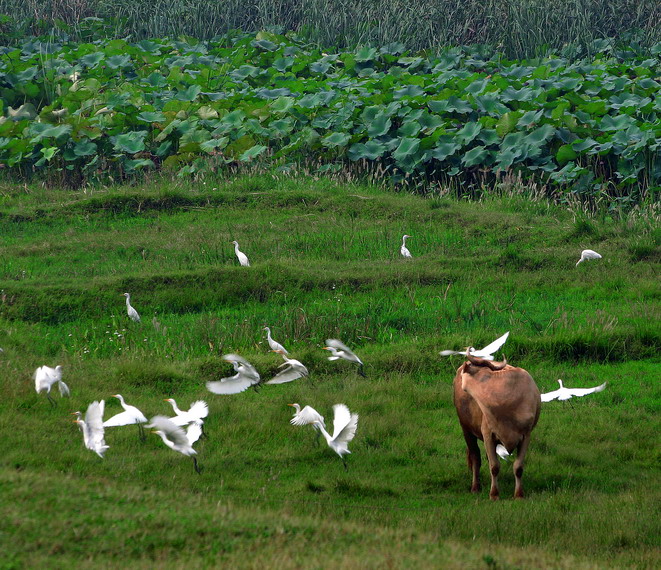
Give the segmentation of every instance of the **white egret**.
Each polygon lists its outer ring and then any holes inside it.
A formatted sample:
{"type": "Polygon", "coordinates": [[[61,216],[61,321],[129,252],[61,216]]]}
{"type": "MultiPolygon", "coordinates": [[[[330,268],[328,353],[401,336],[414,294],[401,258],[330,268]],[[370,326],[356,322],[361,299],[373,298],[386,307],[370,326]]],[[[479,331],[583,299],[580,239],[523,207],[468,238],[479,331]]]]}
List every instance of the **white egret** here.
{"type": "Polygon", "coordinates": [[[153,417],[147,427],[152,429],[154,433],[158,434],[166,445],[173,450],[183,454],[192,458],[196,472],[199,474],[201,470],[198,465],[196,456],[197,452],[193,449],[192,445],[199,439],[201,432],[201,428],[198,423],[194,423],[189,426],[188,433],[164,416],[157,415],[153,417]]]}
{"type": "Polygon", "coordinates": [[[239,245],[237,241],[233,241],[230,243],[234,244],[235,248],[235,253],[238,259],[241,266],[244,266],[249,267],[250,265],[248,258],[244,253],[239,250],[239,245]]]}
{"type": "Polygon", "coordinates": [[[164,400],[170,403],[176,416],[169,418],[175,425],[182,426],[188,425],[196,422],[202,424],[205,417],[207,417],[209,412],[207,403],[203,400],[199,400],[192,403],[187,411],[180,410],[176,402],[172,397],[164,400]]]}
{"type": "Polygon", "coordinates": [[[342,460],[346,471],[348,469],[344,455],[351,453],[348,448],[348,444],[354,438],[359,417],[358,414],[352,414],[346,405],[342,404],[337,404],[333,406],[334,416],[333,435],[331,436],[326,430],[323,424],[318,419],[314,423],[324,436],[330,448],[338,454],[342,460]]]}
{"type": "Polygon", "coordinates": [[[312,425],[316,433],[316,437],[315,441],[318,445],[318,441],[320,434],[320,429],[317,423],[325,427],[324,417],[319,414],[315,409],[310,406],[305,406],[302,410],[298,403],[288,404],[287,405],[295,408],[295,415],[290,419],[290,423],[297,426],[312,425]]]}
{"type": "Polygon", "coordinates": [[[581,251],[581,255],[579,260],[577,261],[576,266],[582,262],[586,260],[599,259],[603,258],[600,254],[592,250],[588,249],[581,251]]]}
{"type": "Polygon", "coordinates": [[[69,387],[62,381],[62,365],[57,365],[54,369],[47,366],[42,366],[36,369],[34,376],[36,393],[39,393],[45,390],[48,399],[52,406],[56,406],[57,405],[49,393],[53,385],[57,382],[61,397],[70,395],[69,387]]]}
{"type": "Polygon", "coordinates": [[[510,456],[510,454],[505,447],[501,444],[497,444],[496,449],[496,453],[504,460],[508,460],[510,456]]]}
{"type": "Polygon", "coordinates": [[[440,356],[459,355],[466,355],[470,352],[470,355],[488,360],[494,360],[494,353],[505,343],[508,337],[509,331],[500,337],[480,350],[476,350],[472,347],[468,347],[466,351],[460,351],[444,350],[440,352],[440,356]]]}
{"type": "Polygon", "coordinates": [[[327,339],[326,342],[327,346],[322,349],[331,351],[331,356],[327,357],[330,360],[344,359],[359,364],[358,373],[365,378],[364,365],[355,353],[354,353],[338,339],[327,339]]]}
{"type": "Polygon", "coordinates": [[[87,448],[95,452],[102,458],[109,446],[105,444],[104,437],[103,417],[105,402],[102,400],[92,402],[88,407],[83,421],[81,412],[73,412],[77,415],[77,419],[73,421],[78,424],[82,431],[85,445],[87,448]]]}
{"type": "Polygon", "coordinates": [[[124,411],[113,416],[103,423],[103,427],[113,427],[136,424],[138,427],[140,439],[145,440],[144,429],[142,425],[148,421],[144,415],[137,407],[126,404],[122,395],[120,394],[116,394],[111,397],[117,398],[124,410],[124,411]]]}
{"type": "Polygon", "coordinates": [[[591,388],[577,388],[571,389],[564,387],[562,380],[558,378],[558,381],[560,388],[554,391],[541,394],[541,402],[548,402],[556,399],[562,401],[571,399],[573,397],[580,397],[589,394],[599,392],[604,390],[606,386],[606,382],[598,386],[591,388]]]}
{"type": "Polygon", "coordinates": [[[286,367],[270,380],[265,383],[267,384],[280,384],[290,382],[299,378],[308,376],[308,370],[300,361],[288,358],[282,350],[273,350],[282,356],[285,362],[279,366],[279,368],[286,367]]]}
{"type": "Polygon", "coordinates": [[[276,351],[280,350],[285,354],[289,354],[287,350],[279,343],[271,338],[271,331],[269,327],[265,326],[263,330],[267,331],[267,341],[272,351],[276,351]]]}
{"type": "Polygon", "coordinates": [[[406,246],[406,239],[412,237],[409,235],[404,234],[403,237],[402,245],[400,249],[400,252],[403,257],[408,258],[412,258],[412,256],[410,252],[406,246]]]}
{"type": "Polygon", "coordinates": [[[257,386],[260,382],[260,376],[252,364],[240,356],[233,354],[228,354],[221,357],[226,361],[231,363],[236,373],[234,376],[223,378],[217,381],[209,381],[206,385],[208,390],[216,394],[234,394],[242,392],[252,386],[257,386]]]}
{"type": "Polygon", "coordinates": [[[130,301],[130,294],[128,293],[123,293],[123,296],[125,296],[126,300],[127,311],[129,318],[136,322],[140,322],[140,317],[138,313],[135,308],[131,306],[130,301]]]}
{"type": "Polygon", "coordinates": [[[287,405],[295,408],[295,415],[290,419],[290,423],[293,425],[299,426],[311,424],[315,429],[319,429],[315,422],[316,422],[325,427],[324,417],[312,407],[307,405],[303,408],[297,403],[287,404],[287,405]]]}

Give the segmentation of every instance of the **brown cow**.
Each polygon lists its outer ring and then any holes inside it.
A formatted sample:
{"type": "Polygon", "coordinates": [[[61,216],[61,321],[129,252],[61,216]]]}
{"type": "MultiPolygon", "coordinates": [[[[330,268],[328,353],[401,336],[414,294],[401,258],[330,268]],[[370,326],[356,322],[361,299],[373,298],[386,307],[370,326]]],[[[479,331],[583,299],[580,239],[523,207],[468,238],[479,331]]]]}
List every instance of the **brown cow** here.
{"type": "Polygon", "coordinates": [[[541,406],[540,393],[531,375],[523,369],[511,366],[504,362],[497,363],[468,355],[468,361],[460,366],[454,379],[454,402],[467,445],[468,464],[473,476],[471,492],[480,492],[479,474],[481,459],[477,439],[483,439],[490,467],[491,479],[490,499],[496,500],[499,496],[498,477],[500,466],[495,447],[500,443],[510,452],[517,448],[517,455],[513,468],[516,481],[514,497],[519,498],[524,497],[521,481],[525,456],[529,444],[531,432],[538,420],[541,406]]]}

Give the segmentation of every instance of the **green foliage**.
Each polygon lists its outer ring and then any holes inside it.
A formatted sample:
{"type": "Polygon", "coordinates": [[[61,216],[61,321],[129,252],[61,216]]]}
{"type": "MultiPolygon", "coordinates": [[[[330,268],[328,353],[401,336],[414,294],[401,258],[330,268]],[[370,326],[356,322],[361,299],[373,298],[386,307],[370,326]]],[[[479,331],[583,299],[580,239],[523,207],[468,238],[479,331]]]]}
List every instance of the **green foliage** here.
{"type": "Polygon", "coordinates": [[[358,162],[395,180],[444,181],[455,176],[471,187],[493,183],[500,172],[512,173],[547,185],[569,202],[571,195],[627,197],[629,207],[652,198],[661,181],[661,170],[655,158],[659,140],[659,60],[644,50],[613,54],[608,49],[588,59],[574,60],[556,55],[537,60],[510,61],[474,48],[452,48],[436,56],[398,57],[379,49],[366,47],[327,54],[290,36],[261,32],[255,35],[233,33],[220,40],[153,40],[130,43],[125,39],[87,43],[26,40],[20,48],[5,48],[0,87],[7,108],[0,118],[0,159],[10,175],[59,174],[73,184],[120,179],[158,167],[180,175],[199,175],[245,163],[277,163],[288,169],[300,164],[346,165],[358,162]]]}

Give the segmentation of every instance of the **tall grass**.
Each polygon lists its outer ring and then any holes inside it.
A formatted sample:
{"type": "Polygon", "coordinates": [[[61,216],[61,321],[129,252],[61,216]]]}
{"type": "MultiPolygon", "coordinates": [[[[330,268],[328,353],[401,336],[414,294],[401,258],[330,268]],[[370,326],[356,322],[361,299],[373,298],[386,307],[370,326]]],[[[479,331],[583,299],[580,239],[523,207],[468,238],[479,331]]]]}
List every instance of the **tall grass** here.
{"type": "Polygon", "coordinates": [[[252,31],[272,27],[295,31],[311,41],[341,47],[362,44],[384,45],[390,42],[401,42],[410,50],[435,50],[448,45],[480,43],[498,46],[510,57],[531,57],[549,49],[559,49],[569,43],[587,49],[595,39],[618,38],[628,41],[634,33],[636,41],[649,45],[661,38],[661,8],[656,0],[608,0],[601,2],[593,0],[561,0],[550,4],[541,0],[455,0],[408,2],[401,0],[341,2],[326,0],[288,0],[244,2],[237,0],[154,0],[146,3],[129,0],[77,0],[73,2],[60,0],[0,0],[0,12],[22,21],[31,20],[34,31],[44,31],[43,25],[58,20],[66,22],[74,32],[83,32],[96,24],[84,20],[92,15],[116,22],[106,32],[136,39],[184,34],[206,39],[237,29],[252,31]]]}

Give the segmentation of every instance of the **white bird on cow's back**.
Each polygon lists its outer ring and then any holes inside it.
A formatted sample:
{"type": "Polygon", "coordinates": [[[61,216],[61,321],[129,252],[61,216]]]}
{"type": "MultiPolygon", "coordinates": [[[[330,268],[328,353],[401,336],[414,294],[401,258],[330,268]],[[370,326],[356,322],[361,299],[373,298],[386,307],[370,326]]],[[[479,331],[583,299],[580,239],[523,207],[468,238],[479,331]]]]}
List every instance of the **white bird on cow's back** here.
{"type": "Polygon", "coordinates": [[[267,384],[280,384],[290,382],[302,377],[307,377],[309,373],[306,367],[298,360],[288,358],[286,354],[281,350],[273,350],[282,356],[285,362],[278,367],[283,369],[270,380],[265,383],[267,384]]]}
{"type": "Polygon", "coordinates": [[[126,299],[127,313],[130,319],[136,322],[140,322],[140,317],[138,313],[134,307],[130,303],[130,295],[127,291],[127,293],[123,293],[126,299]]]}
{"type": "Polygon", "coordinates": [[[242,252],[239,250],[239,246],[238,242],[235,240],[230,243],[234,244],[235,248],[235,253],[238,259],[241,266],[244,266],[249,267],[250,263],[247,256],[242,252]]]}
{"type": "Polygon", "coordinates": [[[39,393],[45,390],[48,399],[52,406],[56,406],[57,405],[49,393],[53,385],[57,382],[61,397],[70,395],[69,387],[62,381],[62,366],[58,365],[54,368],[49,367],[44,365],[36,369],[34,376],[36,393],[39,393]]]}
{"type": "Polygon", "coordinates": [[[337,339],[327,339],[326,342],[327,346],[323,347],[324,350],[329,350],[332,354],[327,358],[332,361],[342,359],[359,364],[358,372],[361,376],[366,377],[364,370],[364,365],[360,358],[343,343],[337,339]]]}
{"type": "Polygon", "coordinates": [[[226,361],[231,363],[236,373],[234,376],[228,377],[215,381],[210,381],[206,383],[207,388],[211,393],[226,395],[239,393],[244,391],[252,386],[256,389],[260,382],[260,376],[254,366],[241,356],[234,354],[226,354],[222,358],[226,361]]]}
{"type": "Polygon", "coordinates": [[[412,258],[412,256],[409,250],[406,245],[406,240],[412,236],[408,235],[404,234],[406,235],[403,235],[402,244],[400,250],[401,255],[405,258],[412,258]]]}
{"type": "Polygon", "coordinates": [[[468,349],[464,351],[460,351],[444,350],[440,352],[440,356],[459,355],[467,355],[469,352],[471,356],[473,356],[487,360],[494,360],[494,353],[498,351],[507,340],[509,333],[509,331],[500,337],[480,350],[476,350],[472,347],[468,347],[468,349]]]}
{"type": "Polygon", "coordinates": [[[577,261],[576,266],[577,266],[582,262],[586,260],[588,260],[601,259],[602,257],[600,254],[592,250],[588,249],[581,251],[581,255],[579,260],[577,261]]]}
{"type": "Polygon", "coordinates": [[[561,388],[550,392],[541,394],[541,402],[548,402],[556,399],[561,401],[568,400],[574,397],[579,397],[598,392],[603,391],[607,384],[606,382],[598,386],[591,388],[576,388],[572,389],[564,387],[562,380],[558,378],[558,382],[561,388]]]}
{"type": "Polygon", "coordinates": [[[281,351],[285,354],[288,354],[288,351],[284,347],[284,346],[279,343],[272,338],[271,333],[270,327],[266,326],[262,328],[267,332],[267,341],[271,350],[274,351],[281,351]]]}
{"type": "Polygon", "coordinates": [[[349,408],[343,404],[337,404],[333,406],[334,413],[333,432],[332,436],[328,433],[320,420],[316,420],[312,423],[322,432],[330,448],[338,454],[342,460],[345,470],[348,470],[347,464],[344,455],[351,453],[348,448],[348,444],[352,441],[355,435],[359,418],[358,414],[350,413],[349,408]]]}

